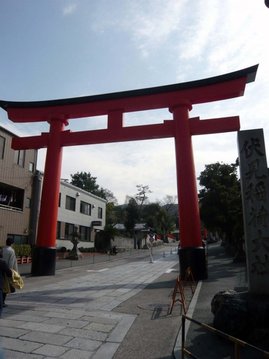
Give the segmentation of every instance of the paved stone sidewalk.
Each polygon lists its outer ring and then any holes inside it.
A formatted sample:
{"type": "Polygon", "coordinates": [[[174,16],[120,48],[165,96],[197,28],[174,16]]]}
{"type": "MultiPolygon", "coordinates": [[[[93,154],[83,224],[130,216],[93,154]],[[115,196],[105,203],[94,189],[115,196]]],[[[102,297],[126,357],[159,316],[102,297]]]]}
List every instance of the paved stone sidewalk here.
{"type": "Polygon", "coordinates": [[[108,268],[104,267],[94,270],[87,267],[74,268],[58,271],[62,273],[51,277],[31,277],[25,279],[25,288],[8,297],[8,306],[4,311],[0,324],[0,333],[1,345],[5,353],[5,359],[40,358],[71,358],[82,359],[86,358],[101,359],[108,359],[112,358],[137,316],[111,311],[116,307],[139,292],[161,275],[178,263],[178,257],[175,253],[159,259],[153,265],[147,261],[137,261],[108,268]]]}

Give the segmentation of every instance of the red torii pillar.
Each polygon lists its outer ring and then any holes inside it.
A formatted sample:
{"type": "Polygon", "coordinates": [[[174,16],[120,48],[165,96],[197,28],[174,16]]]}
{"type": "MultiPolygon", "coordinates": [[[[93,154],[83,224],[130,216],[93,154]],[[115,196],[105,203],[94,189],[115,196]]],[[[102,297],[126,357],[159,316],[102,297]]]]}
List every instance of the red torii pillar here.
{"type": "Polygon", "coordinates": [[[54,274],[56,261],[55,244],[57,232],[57,226],[58,210],[60,186],[62,159],[62,153],[61,134],[68,122],[64,120],[51,119],[50,124],[50,132],[48,137],[47,150],[44,173],[40,212],[40,218],[38,227],[37,240],[36,244],[38,253],[38,255],[33,255],[32,266],[32,274],[54,274]],[[39,258],[45,258],[46,262],[45,262],[39,258]]]}
{"type": "Polygon", "coordinates": [[[8,112],[9,118],[15,122],[25,122],[48,121],[50,125],[50,132],[36,136],[21,138],[13,138],[12,145],[13,149],[37,149],[47,147],[47,152],[36,247],[33,256],[32,275],[55,275],[56,251],[56,232],[62,156],[62,147],[67,146],[174,137],[176,153],[177,181],[179,204],[181,251],[180,249],[180,271],[183,276],[187,267],[190,266],[196,280],[207,278],[207,273],[205,251],[202,245],[197,191],[191,137],[193,135],[234,131],[238,131],[240,127],[238,116],[219,119],[199,120],[199,118],[189,118],[189,112],[194,104],[222,100],[243,95],[246,83],[254,81],[256,75],[257,65],[249,68],[232,73],[208,79],[179,84],[139,90],[69,99],[34,102],[16,102],[0,101],[0,106],[8,112]],[[162,124],[127,127],[123,127],[123,113],[136,111],[149,110],[159,108],[169,108],[173,115],[173,120],[165,120],[162,124]],[[106,129],[90,131],[75,132],[63,131],[68,119],[93,116],[108,115],[108,125],[106,129]]]}

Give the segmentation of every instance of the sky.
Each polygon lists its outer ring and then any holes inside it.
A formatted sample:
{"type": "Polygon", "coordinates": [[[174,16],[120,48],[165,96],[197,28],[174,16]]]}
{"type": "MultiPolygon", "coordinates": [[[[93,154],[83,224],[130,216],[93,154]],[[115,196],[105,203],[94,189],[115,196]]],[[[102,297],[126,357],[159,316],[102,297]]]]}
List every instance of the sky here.
{"type": "MultiPolygon", "coordinates": [[[[0,99],[12,101],[36,101],[102,94],[186,82],[221,75],[259,64],[255,82],[248,84],[243,97],[194,106],[189,117],[212,118],[240,115],[241,130],[263,128],[267,153],[269,153],[269,59],[268,42],[269,10],[262,0],[56,0],[0,0],[0,99]]],[[[96,145],[66,147],[63,152],[62,177],[70,180],[70,175],[79,172],[90,172],[100,186],[113,192],[119,204],[125,203],[126,196],[134,196],[137,191],[136,184],[148,185],[151,191],[149,198],[150,202],[161,201],[168,195],[177,196],[174,138],[96,145]]],[[[237,135],[235,132],[192,137],[197,178],[206,165],[217,162],[234,163],[238,156],[237,135]]],[[[12,123],[4,110],[0,109],[0,125],[20,136],[38,135],[49,130],[48,123],[12,123]]],[[[160,123],[172,117],[168,110],[156,110],[125,114],[124,125],[138,125],[160,123]]],[[[77,131],[106,128],[106,117],[71,119],[66,129],[77,131]]],[[[43,172],[46,150],[38,150],[38,169],[43,172]]]]}

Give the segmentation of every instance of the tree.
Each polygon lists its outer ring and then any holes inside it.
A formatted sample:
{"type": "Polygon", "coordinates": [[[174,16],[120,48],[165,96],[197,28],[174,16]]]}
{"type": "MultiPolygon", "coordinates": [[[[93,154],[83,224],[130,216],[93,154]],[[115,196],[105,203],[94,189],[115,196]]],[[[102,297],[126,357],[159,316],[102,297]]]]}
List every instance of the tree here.
{"type": "Polygon", "coordinates": [[[96,233],[95,240],[95,248],[97,251],[104,252],[111,250],[112,246],[111,240],[112,241],[113,241],[116,234],[117,236],[117,231],[114,227],[110,225],[106,225],[104,228],[104,230],[96,233]]]}
{"type": "Polygon", "coordinates": [[[148,198],[147,194],[152,193],[152,191],[150,190],[148,185],[144,185],[140,184],[138,185],[136,185],[137,191],[136,196],[135,194],[135,199],[139,207],[140,210],[145,202],[146,204],[146,202],[148,198]]]}
{"type": "Polygon", "coordinates": [[[108,203],[112,203],[117,206],[117,200],[112,191],[109,190],[104,188],[100,187],[96,182],[97,177],[93,177],[90,172],[78,172],[72,175],[71,173],[71,184],[76,186],[86,191],[96,195],[107,200],[108,203]]]}
{"type": "Polygon", "coordinates": [[[111,191],[107,189],[102,188],[102,189],[104,193],[105,199],[106,199],[108,203],[110,203],[114,205],[117,205],[118,203],[118,202],[112,191],[111,191]]]}
{"type": "Polygon", "coordinates": [[[199,178],[200,184],[203,188],[199,191],[199,198],[201,219],[205,226],[210,231],[215,231],[219,232],[230,249],[234,251],[241,250],[241,247],[243,235],[243,220],[241,196],[240,183],[237,174],[237,164],[225,164],[217,162],[217,163],[206,165],[204,171],[202,171],[199,178]]]}
{"type": "Polygon", "coordinates": [[[165,240],[167,234],[172,231],[175,227],[175,218],[174,218],[167,212],[165,208],[160,205],[159,203],[151,203],[149,204],[144,206],[143,209],[143,218],[147,226],[154,229],[154,231],[161,235],[163,240],[165,240]]]}
{"type": "Polygon", "coordinates": [[[170,217],[171,217],[174,223],[176,228],[180,227],[179,226],[179,222],[178,205],[178,201],[177,196],[166,195],[160,203],[162,207],[163,208],[165,209],[169,216],[170,217]]]}
{"type": "Polygon", "coordinates": [[[92,176],[90,172],[78,172],[72,175],[71,176],[71,184],[72,184],[86,191],[96,195],[107,200],[106,213],[106,223],[113,226],[116,222],[115,221],[116,218],[115,207],[117,204],[117,200],[113,193],[109,190],[101,187],[95,182],[97,178],[92,176]]]}
{"type": "Polygon", "coordinates": [[[108,203],[112,203],[117,206],[117,200],[112,191],[109,190],[101,187],[95,182],[97,178],[92,176],[90,172],[86,173],[87,172],[78,172],[72,175],[71,173],[71,184],[72,184],[86,191],[96,195],[107,200],[108,203]]]}
{"type": "Polygon", "coordinates": [[[177,205],[177,197],[175,194],[174,196],[170,195],[166,195],[161,201],[161,205],[166,207],[168,211],[169,211],[171,207],[172,211],[174,210],[174,206],[177,205]]]}
{"type": "Polygon", "coordinates": [[[71,173],[71,184],[72,184],[86,191],[96,195],[102,198],[106,199],[106,195],[105,190],[96,183],[97,178],[92,176],[90,172],[78,172],[72,175],[71,173]]]}
{"type": "Polygon", "coordinates": [[[161,207],[159,212],[157,213],[158,229],[158,233],[160,233],[162,237],[162,238],[165,242],[167,239],[167,234],[169,233],[176,228],[175,219],[167,212],[165,208],[161,207]]]}
{"type": "Polygon", "coordinates": [[[106,221],[107,225],[111,225],[112,226],[116,224],[117,222],[117,212],[116,210],[117,200],[112,192],[104,188],[105,198],[107,200],[106,211],[106,221]]]}
{"type": "Polygon", "coordinates": [[[144,185],[141,184],[137,185],[136,184],[137,192],[135,196],[135,199],[138,206],[138,220],[141,221],[141,215],[143,207],[143,205],[147,202],[148,198],[147,194],[152,193],[152,191],[150,190],[148,185],[144,185]]]}
{"type": "Polygon", "coordinates": [[[125,210],[125,219],[124,223],[126,230],[129,234],[131,236],[135,235],[134,234],[134,232],[135,224],[136,224],[139,217],[139,212],[137,202],[134,200],[136,199],[131,198],[125,210]]]}

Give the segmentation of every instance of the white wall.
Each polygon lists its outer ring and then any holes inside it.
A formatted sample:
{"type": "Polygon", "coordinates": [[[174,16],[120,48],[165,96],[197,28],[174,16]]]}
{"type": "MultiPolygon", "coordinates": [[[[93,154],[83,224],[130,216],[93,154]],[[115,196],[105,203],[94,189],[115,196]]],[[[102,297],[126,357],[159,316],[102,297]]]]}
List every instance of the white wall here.
{"type": "Polygon", "coordinates": [[[61,200],[61,204],[58,211],[58,221],[63,222],[89,227],[91,226],[91,222],[99,220],[102,222],[102,226],[95,226],[94,229],[103,229],[105,225],[106,219],[106,201],[90,193],[80,189],[68,183],[62,181],[60,186],[61,200]],[[66,195],[67,195],[76,199],[76,211],[68,210],[65,208],[66,200],[66,195]],[[92,205],[91,215],[87,215],[80,212],[80,204],[81,200],[92,205]],[[98,218],[98,207],[102,208],[102,218],[98,218]]]}

